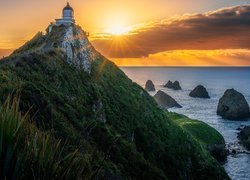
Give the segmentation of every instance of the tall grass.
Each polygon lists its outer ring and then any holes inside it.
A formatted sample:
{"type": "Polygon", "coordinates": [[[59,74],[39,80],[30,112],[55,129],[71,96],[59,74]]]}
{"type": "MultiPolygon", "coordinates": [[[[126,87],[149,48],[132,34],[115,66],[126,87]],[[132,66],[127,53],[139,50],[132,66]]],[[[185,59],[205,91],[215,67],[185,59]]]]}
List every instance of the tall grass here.
{"type": "Polygon", "coordinates": [[[19,111],[18,105],[19,103],[17,98],[8,98],[4,104],[0,108],[0,179],[82,179],[88,177],[87,164],[85,158],[76,150],[73,152],[67,152],[65,145],[61,141],[54,138],[50,135],[42,132],[29,122],[29,118],[28,114],[22,115],[19,111]]]}

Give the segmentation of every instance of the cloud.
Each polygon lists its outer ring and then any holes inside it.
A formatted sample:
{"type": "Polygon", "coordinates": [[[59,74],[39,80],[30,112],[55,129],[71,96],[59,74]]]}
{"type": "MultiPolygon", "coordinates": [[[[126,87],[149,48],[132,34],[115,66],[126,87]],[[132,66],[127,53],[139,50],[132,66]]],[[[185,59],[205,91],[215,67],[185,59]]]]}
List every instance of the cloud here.
{"type": "Polygon", "coordinates": [[[176,50],[203,50],[226,49],[250,49],[250,5],[245,5],[243,6],[238,6],[221,9],[201,14],[189,14],[164,20],[157,22],[153,22],[135,30],[129,34],[120,37],[100,38],[93,40],[94,46],[106,56],[114,58],[129,58],[148,57],[149,55],[165,51],[176,50]]]}
{"type": "Polygon", "coordinates": [[[250,50],[244,49],[226,49],[222,50],[176,50],[163,52],[149,55],[148,57],[142,58],[112,58],[111,60],[119,66],[250,66],[250,50]]]}

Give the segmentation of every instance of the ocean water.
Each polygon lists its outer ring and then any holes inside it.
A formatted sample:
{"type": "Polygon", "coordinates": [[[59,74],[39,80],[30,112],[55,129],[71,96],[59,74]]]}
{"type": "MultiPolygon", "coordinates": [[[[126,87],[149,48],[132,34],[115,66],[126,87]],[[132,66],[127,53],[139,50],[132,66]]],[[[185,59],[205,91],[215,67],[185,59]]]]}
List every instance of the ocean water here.
{"type": "MultiPolygon", "coordinates": [[[[203,121],[215,128],[224,136],[226,143],[228,147],[237,149],[238,153],[228,156],[227,161],[223,166],[229,175],[233,180],[250,180],[250,155],[238,142],[237,136],[238,128],[245,125],[250,125],[250,119],[247,121],[233,121],[225,120],[216,114],[217,105],[220,97],[224,94],[225,90],[233,88],[243,94],[250,105],[250,68],[224,68],[220,67],[216,68],[208,67],[210,68],[196,68],[190,67],[186,68],[146,67],[123,67],[122,69],[130,79],[144,87],[147,80],[152,80],[157,90],[162,90],[174,98],[177,102],[183,106],[181,109],[175,108],[168,109],[171,111],[183,114],[191,118],[203,121]],[[200,84],[206,87],[211,99],[206,99],[192,98],[188,95],[193,88],[200,84]],[[176,91],[162,87],[168,80],[174,81],[178,80],[182,88],[180,91],[176,91]]],[[[150,95],[153,95],[157,92],[154,92],[150,95]]]]}

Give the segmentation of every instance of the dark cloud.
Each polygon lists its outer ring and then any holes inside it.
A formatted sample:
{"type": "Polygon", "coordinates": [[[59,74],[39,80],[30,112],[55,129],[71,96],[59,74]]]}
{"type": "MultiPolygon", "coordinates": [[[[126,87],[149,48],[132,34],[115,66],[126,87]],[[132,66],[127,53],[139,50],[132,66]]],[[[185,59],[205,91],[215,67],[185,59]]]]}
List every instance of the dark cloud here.
{"type": "Polygon", "coordinates": [[[239,49],[243,48],[250,49],[250,5],[246,5],[244,6],[239,6],[222,9],[215,11],[202,14],[185,15],[171,20],[166,20],[148,25],[135,31],[131,34],[127,35],[122,38],[116,37],[109,39],[97,39],[93,41],[93,43],[97,49],[109,57],[118,58],[141,57],[160,52],[171,50],[179,50],[184,49],[188,50],[192,49],[201,50],[224,49],[239,49]]]}

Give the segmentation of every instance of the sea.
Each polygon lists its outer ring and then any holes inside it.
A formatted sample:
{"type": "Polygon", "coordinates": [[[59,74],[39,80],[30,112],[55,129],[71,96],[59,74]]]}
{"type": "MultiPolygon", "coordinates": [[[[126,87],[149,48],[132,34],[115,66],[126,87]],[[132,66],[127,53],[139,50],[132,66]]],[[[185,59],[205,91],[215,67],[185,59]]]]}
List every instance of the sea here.
{"type": "Polygon", "coordinates": [[[218,102],[226,90],[233,88],[243,94],[250,105],[250,67],[121,67],[127,76],[135,82],[143,87],[145,87],[146,80],[152,80],[156,88],[157,91],[149,94],[153,96],[159,89],[165,92],[175,99],[184,108],[171,108],[169,111],[180,113],[185,115],[191,118],[200,120],[208,124],[218,130],[223,136],[226,142],[228,148],[232,148],[237,150],[237,153],[229,155],[226,162],[223,165],[229,176],[234,180],[250,180],[250,154],[245,148],[240,145],[237,138],[238,128],[246,125],[250,125],[250,118],[245,121],[231,120],[226,120],[217,115],[216,113],[218,102]],[[211,99],[207,99],[193,98],[189,97],[190,91],[194,89],[197,85],[201,85],[205,86],[210,95],[211,99]],[[179,81],[182,88],[182,90],[176,91],[165,88],[161,85],[167,84],[168,80],[175,81],[179,81]]]}

